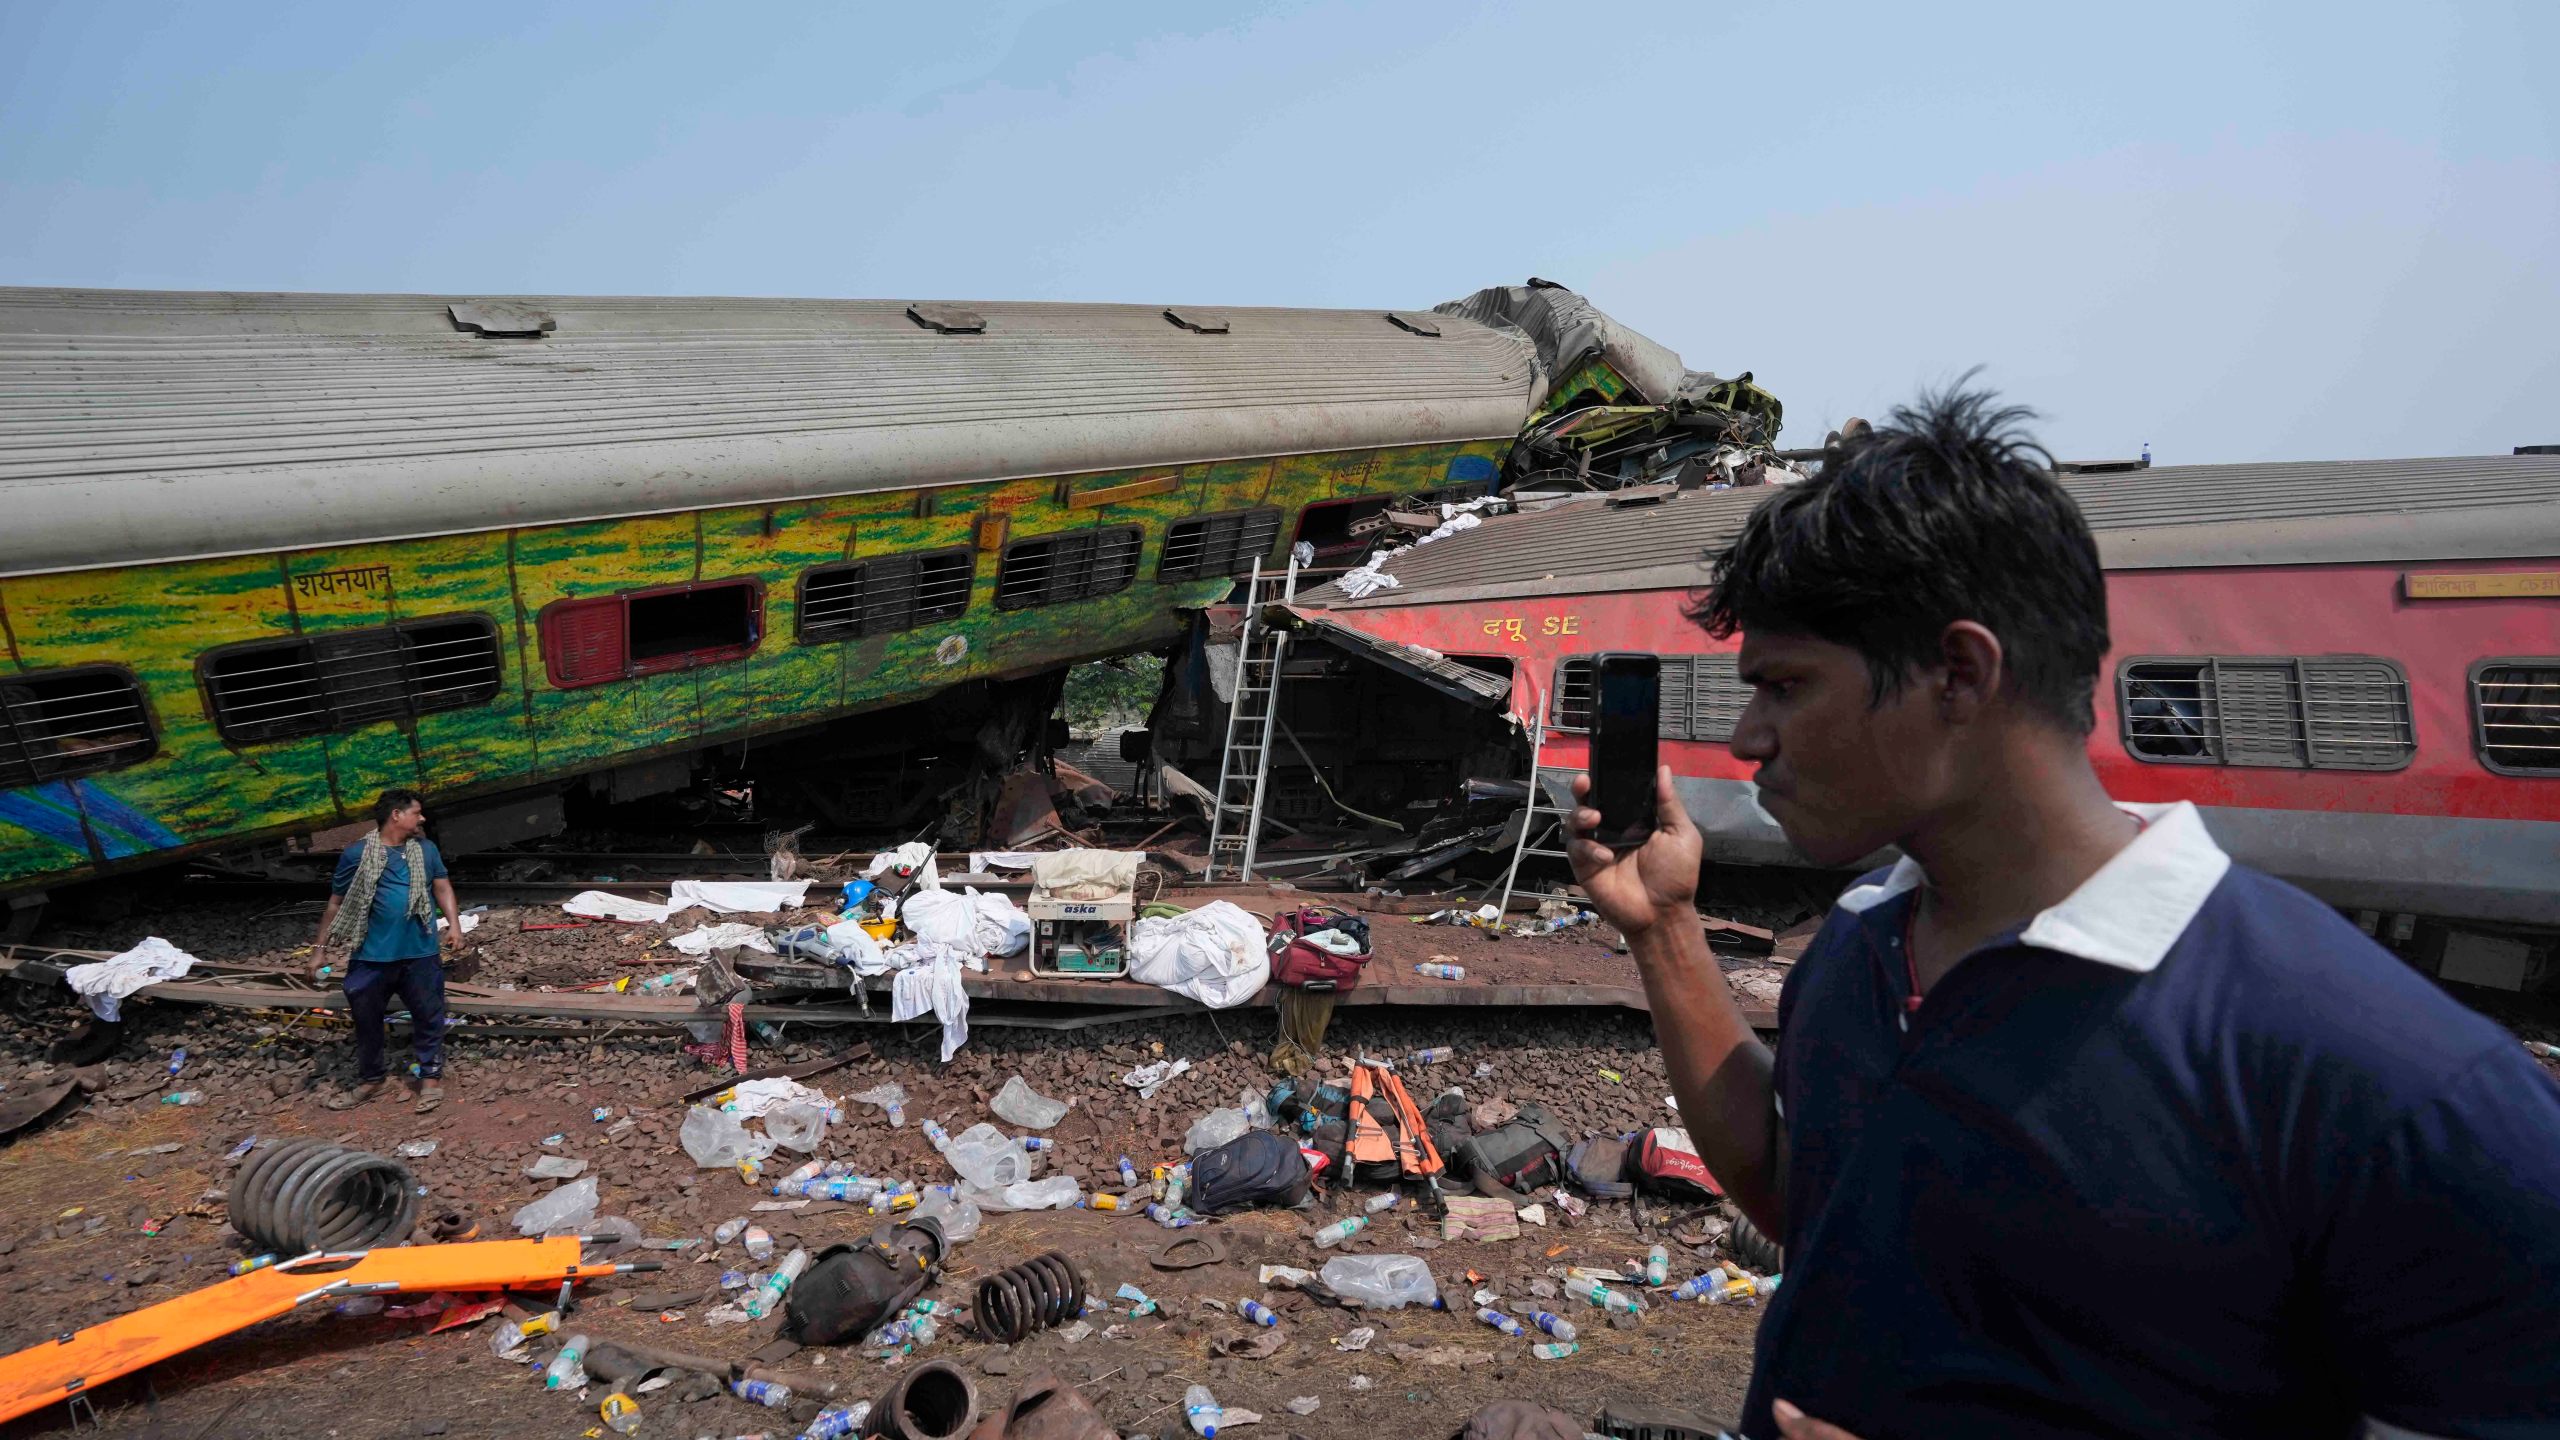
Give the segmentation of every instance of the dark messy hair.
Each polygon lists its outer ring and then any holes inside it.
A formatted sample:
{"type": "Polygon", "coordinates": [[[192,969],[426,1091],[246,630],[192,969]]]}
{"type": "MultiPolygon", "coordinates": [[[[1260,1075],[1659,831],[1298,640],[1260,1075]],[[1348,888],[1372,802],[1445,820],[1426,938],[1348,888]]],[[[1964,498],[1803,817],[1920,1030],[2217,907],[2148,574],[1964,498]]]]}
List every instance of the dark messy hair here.
{"type": "Polygon", "coordinates": [[[379,825],[386,823],[397,812],[413,804],[423,805],[423,797],[419,792],[404,788],[391,788],[381,792],[373,808],[374,821],[379,825]]]}
{"type": "Polygon", "coordinates": [[[1845,441],[1826,455],[1818,478],[1783,490],[1752,513],[1736,541],[1715,559],[1710,588],[1694,601],[1688,616],[1720,639],[1748,629],[1808,635],[1855,649],[1866,659],[1879,705],[1937,657],[1946,625],[1970,618],[2001,640],[2009,691],[2076,734],[2093,729],[2092,693],[2109,639],[2104,581],[2094,541],[2076,504],[2052,477],[2052,458],[2023,428],[2034,412],[1998,405],[1992,392],[1965,388],[1969,374],[1954,387],[1893,411],[1883,425],[1845,441]]]}

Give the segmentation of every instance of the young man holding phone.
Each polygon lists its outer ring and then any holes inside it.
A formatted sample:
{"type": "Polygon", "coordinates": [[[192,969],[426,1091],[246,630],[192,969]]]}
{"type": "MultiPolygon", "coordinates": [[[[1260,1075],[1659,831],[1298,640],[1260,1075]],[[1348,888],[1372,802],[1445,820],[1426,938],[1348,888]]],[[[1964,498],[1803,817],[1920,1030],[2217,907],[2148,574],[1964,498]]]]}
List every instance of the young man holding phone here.
{"type": "Polygon", "coordinates": [[[1584,779],[1571,852],[1578,880],[1637,955],[1673,1087],[1694,1142],[1731,1197],[1788,1250],[1788,1273],[1764,1320],[1741,1428],[1748,1437],[2560,1435],[2560,1092],[2516,1044],[2304,893],[2228,861],[2191,805],[2116,805],[2086,757],[2094,688],[2110,638],[2095,542],[2044,455],[1985,394],[1935,396],[1831,453],[1818,479],[1774,494],[1720,558],[1693,617],[1713,636],[1741,635],[1740,673],[1754,691],[1731,748],[1756,765],[1761,804],[1814,865],[1842,867],[1891,847],[1904,858],[1849,888],[1788,978],[1776,1054],[1758,1043],[1721,980],[1694,912],[1701,843],[1660,769],[1649,836],[1609,835],[1584,779]]]}

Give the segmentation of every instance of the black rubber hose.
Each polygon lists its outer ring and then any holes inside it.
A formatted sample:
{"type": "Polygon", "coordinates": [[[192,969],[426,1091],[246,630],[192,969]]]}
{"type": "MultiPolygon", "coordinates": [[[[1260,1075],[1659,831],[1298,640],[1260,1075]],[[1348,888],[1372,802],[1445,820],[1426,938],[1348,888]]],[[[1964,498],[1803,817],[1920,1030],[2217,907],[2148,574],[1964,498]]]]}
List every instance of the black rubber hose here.
{"type": "Polygon", "coordinates": [[[230,1191],[231,1224],[258,1249],[289,1257],[315,1251],[367,1249],[399,1243],[409,1237],[417,1216],[415,1177],[400,1163],[379,1155],[315,1141],[296,1139],[256,1153],[240,1172],[230,1191]]]}

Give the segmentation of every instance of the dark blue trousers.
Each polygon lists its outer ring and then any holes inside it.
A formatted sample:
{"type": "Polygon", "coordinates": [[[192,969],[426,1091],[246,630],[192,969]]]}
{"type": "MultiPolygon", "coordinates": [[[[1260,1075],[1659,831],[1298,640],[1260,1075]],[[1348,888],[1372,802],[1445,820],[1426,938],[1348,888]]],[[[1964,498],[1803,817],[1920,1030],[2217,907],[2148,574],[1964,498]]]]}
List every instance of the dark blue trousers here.
{"type": "Polygon", "coordinates": [[[360,1082],[385,1077],[385,1022],[390,1003],[395,996],[402,1001],[411,1018],[413,1051],[422,1078],[440,1078],[446,1003],[441,958],[431,956],[391,962],[350,961],[344,987],[354,1028],[360,1082]]]}

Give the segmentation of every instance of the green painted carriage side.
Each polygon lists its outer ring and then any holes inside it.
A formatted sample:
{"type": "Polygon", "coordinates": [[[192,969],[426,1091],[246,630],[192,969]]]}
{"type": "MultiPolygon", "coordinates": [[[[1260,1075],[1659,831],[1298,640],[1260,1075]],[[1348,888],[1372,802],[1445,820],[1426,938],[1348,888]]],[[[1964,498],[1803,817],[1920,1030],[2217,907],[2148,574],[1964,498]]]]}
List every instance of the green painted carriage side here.
{"type": "Polygon", "coordinates": [[[1550,389],[1548,397],[1531,417],[1531,424],[1574,403],[1616,404],[1630,391],[1629,383],[1603,360],[1594,357],[1571,370],[1550,389]]]}
{"type": "Polygon", "coordinates": [[[1493,440],[1052,477],[849,496],[0,581],[0,628],[15,672],[100,663],[128,668],[144,687],[158,746],[147,762],[1,797],[0,834],[0,888],[21,889],[194,850],[321,829],[360,817],[383,786],[416,785],[450,801],[909,701],[965,680],[1024,673],[1168,642],[1182,633],[1183,611],[1216,602],[1230,587],[1224,578],[1166,584],[1155,578],[1169,524],[1189,516],[1276,505],[1285,519],[1266,563],[1282,564],[1298,511],[1316,501],[1403,494],[1440,487],[1459,456],[1495,461],[1507,442],[1493,440]],[[488,616],[501,642],[500,688],[488,703],[313,737],[232,746],[214,730],[197,676],[203,655],[222,646],[463,614],[488,616]],[[798,578],[814,565],[976,543],[986,513],[1005,516],[1007,543],[1094,526],[1139,524],[1145,537],[1136,580],[1119,593],[1064,605],[1000,612],[993,603],[1002,549],[978,549],[970,605],[954,622],[886,635],[804,646],[797,639],[798,578]],[[548,604],[648,586],[750,578],[764,584],[764,637],[747,657],[568,691],[551,686],[542,660],[539,617],[548,604]],[[1066,504],[1074,495],[1169,475],[1179,483],[1161,493],[1099,506],[1066,504]],[[68,843],[21,819],[76,811],[83,840],[68,843]],[[296,579],[387,569],[387,586],[296,585],[296,579]]]}

